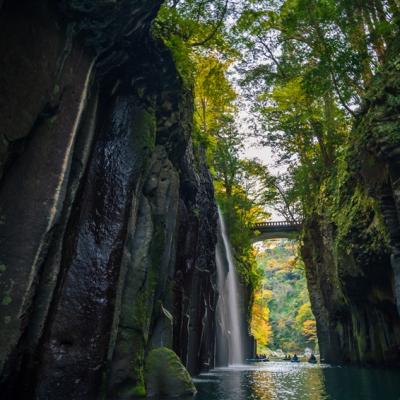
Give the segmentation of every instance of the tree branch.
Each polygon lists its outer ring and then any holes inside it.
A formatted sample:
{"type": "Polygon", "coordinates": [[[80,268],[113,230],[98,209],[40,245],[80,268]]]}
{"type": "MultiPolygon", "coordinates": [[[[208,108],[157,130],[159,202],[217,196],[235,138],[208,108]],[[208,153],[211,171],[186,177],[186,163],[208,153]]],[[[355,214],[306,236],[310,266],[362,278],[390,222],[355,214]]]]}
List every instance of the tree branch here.
{"type": "Polygon", "coordinates": [[[198,46],[202,46],[204,45],[213,38],[221,27],[222,25],[228,9],[228,6],[229,0],[226,0],[225,3],[224,8],[219,19],[216,24],[214,28],[206,38],[200,41],[193,43],[189,44],[189,46],[193,47],[198,46]]]}
{"type": "Polygon", "coordinates": [[[356,115],[352,109],[351,111],[351,109],[344,100],[342,96],[335,76],[332,70],[331,72],[331,76],[335,91],[338,97],[340,102],[345,109],[354,117],[356,116],[356,115]]]}

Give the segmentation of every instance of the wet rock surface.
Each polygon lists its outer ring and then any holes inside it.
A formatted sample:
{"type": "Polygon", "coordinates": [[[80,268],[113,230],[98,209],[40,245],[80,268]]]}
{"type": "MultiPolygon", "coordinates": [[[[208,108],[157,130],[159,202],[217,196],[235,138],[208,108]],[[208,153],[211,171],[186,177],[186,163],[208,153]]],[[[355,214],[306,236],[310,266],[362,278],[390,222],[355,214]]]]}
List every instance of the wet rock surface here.
{"type": "Polygon", "coordinates": [[[61,267],[64,272],[62,285],[55,294],[56,300],[51,309],[51,321],[48,325],[47,338],[41,350],[40,361],[38,397],[41,398],[55,395],[61,398],[67,387],[74,388],[73,393],[74,398],[94,397],[97,393],[91,391],[91,381],[96,389],[101,383],[101,376],[107,350],[116,289],[133,194],[138,191],[144,162],[143,143],[146,130],[153,127],[145,127],[143,121],[150,119],[149,115],[138,107],[133,96],[120,96],[110,105],[111,117],[105,121],[94,148],[85,178],[65,236],[64,251],[61,267]]]}
{"type": "Polygon", "coordinates": [[[116,399],[144,394],[144,360],[151,348],[172,347],[192,372],[211,367],[214,359],[214,342],[216,209],[211,178],[200,151],[194,152],[191,141],[193,105],[192,93],[183,86],[169,51],[149,35],[149,26],[162,2],[155,1],[77,2],[71,0],[52,5],[28,1],[18,6],[6,0],[0,10],[0,65],[0,205],[0,330],[0,385],[3,398],[97,399],[103,396],[116,399]],[[37,40],[28,45],[33,34],[37,40]]]}
{"type": "Polygon", "coordinates": [[[399,338],[400,328],[400,320],[396,308],[392,284],[392,274],[389,252],[381,252],[370,249],[368,256],[364,257],[357,250],[366,250],[371,243],[365,235],[371,225],[367,224],[360,230],[354,230],[347,240],[353,251],[337,247],[337,237],[332,224],[326,224],[320,219],[307,225],[302,250],[302,256],[306,265],[306,273],[311,302],[317,323],[319,345],[322,359],[326,362],[342,364],[346,363],[388,365],[398,365],[400,346],[399,338]],[[359,242],[361,236],[364,244],[359,242]]]}
{"type": "Polygon", "coordinates": [[[399,43],[397,40],[388,52],[385,66],[377,75],[371,85],[353,131],[352,142],[347,155],[348,169],[342,174],[340,191],[341,195],[335,199],[337,206],[328,211],[311,215],[306,222],[302,254],[305,262],[309,290],[314,313],[317,319],[318,335],[322,358],[329,362],[341,363],[345,362],[387,365],[399,365],[400,353],[400,318],[399,309],[400,283],[399,252],[400,247],[398,179],[400,175],[399,151],[400,73],[398,66],[399,43]]]}

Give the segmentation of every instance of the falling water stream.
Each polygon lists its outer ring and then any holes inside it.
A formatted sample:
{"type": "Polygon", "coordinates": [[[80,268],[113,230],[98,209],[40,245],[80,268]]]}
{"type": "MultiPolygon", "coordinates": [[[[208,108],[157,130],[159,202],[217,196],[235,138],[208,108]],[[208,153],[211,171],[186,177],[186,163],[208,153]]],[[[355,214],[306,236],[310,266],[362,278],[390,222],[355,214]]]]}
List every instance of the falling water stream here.
{"type": "Polygon", "coordinates": [[[216,255],[216,259],[218,279],[218,283],[220,295],[224,297],[220,302],[220,313],[225,321],[228,335],[228,360],[229,364],[242,364],[244,361],[244,334],[243,330],[244,324],[242,320],[240,290],[239,291],[238,279],[232,252],[228,237],[225,223],[220,209],[218,209],[219,219],[220,235],[222,239],[221,245],[217,246],[216,255]]]}

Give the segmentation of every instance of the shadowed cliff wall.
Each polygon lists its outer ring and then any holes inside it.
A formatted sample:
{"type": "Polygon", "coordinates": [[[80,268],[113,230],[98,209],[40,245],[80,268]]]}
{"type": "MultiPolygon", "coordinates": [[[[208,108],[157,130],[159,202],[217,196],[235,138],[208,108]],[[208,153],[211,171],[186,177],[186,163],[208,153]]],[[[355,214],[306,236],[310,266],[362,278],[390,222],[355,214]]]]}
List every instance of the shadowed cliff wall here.
{"type": "Polygon", "coordinates": [[[398,56],[399,42],[397,41],[388,52],[385,66],[377,75],[372,83],[358,117],[347,147],[340,156],[339,166],[325,184],[320,197],[305,220],[302,255],[306,265],[306,272],[313,310],[317,320],[318,336],[322,358],[329,362],[342,363],[346,362],[385,365],[399,365],[400,353],[400,319],[399,314],[400,284],[399,251],[400,247],[398,179],[400,171],[399,155],[400,70],[398,66],[398,56]]]}
{"type": "Polygon", "coordinates": [[[145,355],[151,348],[165,346],[174,348],[192,373],[213,366],[214,340],[216,210],[211,179],[200,150],[194,151],[191,140],[193,104],[190,90],[184,87],[168,50],[148,33],[161,1],[120,0],[115,2],[72,1],[6,2],[0,5],[0,312],[0,362],[2,394],[7,398],[97,399],[101,397],[122,398],[143,392],[143,368],[145,355]]]}

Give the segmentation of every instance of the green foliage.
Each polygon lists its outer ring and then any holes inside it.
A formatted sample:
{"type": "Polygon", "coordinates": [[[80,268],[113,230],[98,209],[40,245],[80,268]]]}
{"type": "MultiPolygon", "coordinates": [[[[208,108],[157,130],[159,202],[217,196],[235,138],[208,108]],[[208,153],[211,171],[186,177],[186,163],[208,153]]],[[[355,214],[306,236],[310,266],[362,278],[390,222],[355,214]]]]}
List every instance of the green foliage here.
{"type": "Polygon", "coordinates": [[[311,310],[311,306],[310,301],[302,305],[298,310],[296,317],[296,328],[301,331],[302,334],[305,339],[309,343],[315,348],[317,343],[316,322],[313,314],[311,310]]]}
{"type": "Polygon", "coordinates": [[[315,324],[315,319],[311,311],[302,262],[296,256],[296,246],[292,243],[287,241],[271,242],[257,254],[257,260],[260,268],[263,272],[262,290],[270,293],[269,300],[266,306],[269,310],[269,321],[271,332],[269,347],[274,350],[281,349],[286,352],[298,352],[309,346],[314,348],[317,342],[315,324]]]}
{"type": "Polygon", "coordinates": [[[192,396],[196,393],[196,389],[188,372],[176,354],[170,349],[163,347],[159,348],[156,348],[150,351],[146,359],[145,380],[147,392],[147,396],[156,398],[169,397],[173,398],[177,397],[192,396]]]}
{"type": "Polygon", "coordinates": [[[314,201],[310,202],[309,211],[310,215],[321,215],[325,221],[336,227],[335,242],[335,250],[337,254],[349,254],[353,252],[354,243],[358,243],[358,253],[364,253],[363,257],[367,258],[375,254],[382,254],[386,252],[389,245],[388,234],[384,225],[377,200],[372,198],[359,178],[359,168],[357,164],[359,148],[355,149],[351,143],[343,147],[337,157],[337,167],[322,183],[314,201]]]}
{"type": "MultiPolygon", "coordinates": [[[[237,95],[227,77],[227,70],[229,67],[229,62],[222,62],[219,58],[212,54],[200,55],[196,57],[196,71],[194,88],[195,98],[195,112],[194,116],[195,128],[195,134],[194,136],[195,144],[203,146],[207,151],[209,161],[213,160],[213,152],[217,150],[218,146],[218,136],[223,129],[228,130],[234,125],[232,116],[236,109],[234,103],[236,99],[237,95]]],[[[226,143],[225,147],[231,145],[231,143],[226,143]]]]}
{"type": "MultiPolygon", "coordinates": [[[[248,286],[262,324],[271,324],[276,344],[288,350],[315,339],[315,324],[307,313],[307,299],[303,275],[295,267],[291,272],[267,267],[271,285],[277,285],[285,295],[277,304],[273,298],[269,303],[271,313],[267,316],[262,307],[263,297],[257,297],[262,287],[263,272],[258,265],[251,241],[251,226],[257,221],[268,217],[264,206],[272,203],[288,219],[303,217],[307,221],[316,217],[335,227],[335,246],[337,252],[351,252],[348,242],[359,241],[361,251],[354,257],[366,257],[373,251],[382,252],[387,244],[387,238],[376,203],[362,187],[357,155],[366,145],[365,135],[377,141],[383,137],[390,146],[398,139],[397,119],[379,119],[382,112],[378,106],[369,110],[360,126],[353,130],[356,112],[375,74],[390,82],[390,91],[377,85],[367,93],[370,105],[384,101],[392,106],[393,115],[397,115],[398,99],[392,92],[399,84],[390,74],[398,70],[400,62],[396,59],[389,68],[383,68],[385,51],[398,32],[400,9],[398,2],[390,0],[353,1],[347,0],[246,0],[242,2],[187,0],[170,0],[165,3],[152,29],[171,49],[178,68],[187,86],[194,89],[195,106],[193,139],[195,154],[204,151],[214,179],[217,200],[225,217],[242,283],[248,286]],[[256,160],[242,160],[244,135],[237,127],[239,100],[232,76],[240,81],[243,98],[250,104],[257,141],[271,148],[281,166],[287,166],[287,172],[278,178],[270,175],[266,167],[256,160]],[[284,279],[292,283],[286,294],[284,279]],[[301,310],[286,319],[290,310],[301,310]]],[[[264,335],[264,345],[270,339],[264,335]]]]}
{"type": "Polygon", "coordinates": [[[129,394],[130,396],[135,397],[146,397],[146,390],[143,384],[135,386],[129,394]]]}
{"type": "MultiPolygon", "coordinates": [[[[253,104],[253,112],[257,117],[261,132],[260,141],[269,146],[279,155],[279,163],[288,165],[288,173],[282,185],[285,189],[286,201],[293,205],[295,210],[306,218],[314,212],[321,199],[333,195],[336,189],[341,186],[341,175],[344,169],[342,155],[349,146],[352,139],[350,134],[354,120],[355,110],[359,105],[373,76],[383,66],[385,50],[398,32],[399,7],[396,2],[377,0],[361,2],[326,0],[298,0],[254,1],[248,0],[243,4],[242,11],[233,29],[239,47],[245,56],[240,70],[243,76],[242,84],[253,104]],[[329,193],[323,193],[329,188],[329,193]]],[[[394,122],[390,120],[375,124],[373,131],[381,137],[394,137],[398,131],[394,122]]],[[[391,96],[381,88],[374,99],[391,96]]],[[[397,107],[397,98],[393,97],[393,108],[397,107]]],[[[368,126],[363,132],[368,132],[368,126]]]]}
{"type": "Polygon", "coordinates": [[[229,34],[226,23],[227,19],[234,17],[228,1],[222,0],[207,2],[201,0],[165,1],[153,27],[153,34],[162,39],[171,50],[178,69],[187,87],[193,88],[194,94],[194,130],[192,136],[195,153],[204,152],[214,179],[217,200],[225,217],[241,282],[248,287],[251,299],[261,280],[261,276],[258,270],[251,239],[253,234],[251,228],[254,222],[269,216],[265,211],[265,203],[273,201],[277,195],[273,179],[263,165],[255,160],[241,160],[241,154],[243,147],[244,135],[237,129],[236,116],[238,110],[236,90],[228,77],[230,68],[237,61],[239,54],[235,41],[229,34]]]}
{"type": "Polygon", "coordinates": [[[272,328],[270,324],[270,310],[268,304],[272,297],[272,293],[270,290],[260,289],[255,292],[254,301],[252,306],[251,319],[251,333],[256,340],[258,349],[258,354],[264,353],[264,349],[268,346],[271,340],[272,334],[272,328]]]}
{"type": "Polygon", "coordinates": [[[252,241],[254,235],[252,228],[255,222],[267,219],[269,215],[264,208],[265,202],[273,200],[276,196],[274,183],[265,166],[256,161],[240,160],[240,149],[242,142],[238,133],[234,128],[228,126],[228,129],[222,129],[219,133],[219,141],[213,153],[211,164],[213,168],[217,201],[225,217],[231,243],[235,252],[236,265],[242,282],[249,287],[250,293],[254,293],[261,283],[261,276],[256,261],[252,241]]]}
{"type": "Polygon", "coordinates": [[[225,27],[225,21],[228,16],[228,6],[226,1],[218,0],[211,2],[206,2],[199,0],[190,0],[180,1],[173,0],[171,1],[165,1],[153,25],[153,35],[160,37],[171,50],[173,54],[178,70],[183,78],[188,87],[192,87],[196,79],[196,68],[197,64],[195,59],[211,52],[218,54],[220,58],[230,58],[236,54],[235,50],[230,45],[226,40],[225,27]]]}

